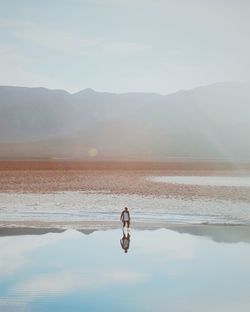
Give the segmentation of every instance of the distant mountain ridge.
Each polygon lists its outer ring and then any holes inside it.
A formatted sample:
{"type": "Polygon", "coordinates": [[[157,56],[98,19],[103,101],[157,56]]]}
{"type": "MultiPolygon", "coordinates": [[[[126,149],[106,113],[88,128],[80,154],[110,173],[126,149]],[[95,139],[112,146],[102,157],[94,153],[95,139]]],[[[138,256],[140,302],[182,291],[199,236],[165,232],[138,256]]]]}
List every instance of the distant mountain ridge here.
{"type": "Polygon", "coordinates": [[[58,158],[128,160],[140,160],[161,161],[171,158],[216,159],[230,161],[250,160],[250,145],[248,141],[250,133],[250,83],[219,83],[188,90],[184,90],[168,95],[162,95],[151,93],[130,93],[118,94],[103,92],[97,92],[91,89],[87,89],[71,94],[63,90],[51,90],[44,88],[32,88],[5,86],[0,86],[0,158],[32,158],[36,157],[45,158],[58,158]]]}

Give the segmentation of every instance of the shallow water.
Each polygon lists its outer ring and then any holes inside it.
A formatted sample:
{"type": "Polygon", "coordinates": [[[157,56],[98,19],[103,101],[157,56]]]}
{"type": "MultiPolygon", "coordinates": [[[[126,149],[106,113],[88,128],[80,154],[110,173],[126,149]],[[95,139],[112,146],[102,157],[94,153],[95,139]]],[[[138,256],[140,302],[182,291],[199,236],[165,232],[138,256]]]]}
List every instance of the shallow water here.
{"type": "Polygon", "coordinates": [[[0,205],[1,221],[15,222],[26,221],[38,222],[42,221],[57,222],[106,221],[118,221],[119,219],[122,207],[127,206],[129,207],[133,221],[142,222],[159,222],[183,224],[199,224],[203,223],[214,224],[250,224],[250,213],[249,204],[244,202],[233,202],[229,200],[199,199],[187,199],[159,196],[147,196],[119,194],[101,193],[67,192],[59,193],[49,194],[40,194],[0,193],[0,205]]]}
{"type": "Polygon", "coordinates": [[[250,246],[241,235],[237,236],[235,231],[241,231],[241,227],[225,227],[220,231],[215,231],[220,243],[209,238],[205,227],[200,227],[199,236],[164,229],[153,231],[139,231],[131,230],[130,235],[130,245],[127,253],[121,248],[120,241],[122,234],[122,230],[96,231],[88,235],[74,230],[69,230],[62,233],[49,233],[41,235],[25,235],[0,237],[1,256],[0,261],[0,311],[61,311],[165,311],[182,312],[187,311],[244,312],[249,311],[250,307],[249,287],[250,283],[250,246]],[[232,235],[240,238],[237,243],[232,243],[230,239],[230,229],[234,231],[232,235]]]}
{"type": "Polygon", "coordinates": [[[156,182],[168,183],[175,184],[193,185],[206,186],[219,186],[240,187],[250,187],[250,177],[242,177],[222,176],[156,176],[152,177],[149,177],[150,180],[156,182]]]}

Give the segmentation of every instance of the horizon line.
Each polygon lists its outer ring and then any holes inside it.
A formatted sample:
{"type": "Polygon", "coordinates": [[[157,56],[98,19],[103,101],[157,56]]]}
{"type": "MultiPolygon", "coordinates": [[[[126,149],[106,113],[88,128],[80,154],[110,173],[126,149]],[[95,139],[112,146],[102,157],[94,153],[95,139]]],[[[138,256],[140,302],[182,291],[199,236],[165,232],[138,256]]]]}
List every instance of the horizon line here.
{"type": "Polygon", "coordinates": [[[145,94],[152,95],[165,96],[172,95],[181,92],[186,92],[202,88],[221,85],[228,84],[246,84],[250,83],[250,81],[219,81],[214,83],[206,84],[198,85],[198,86],[191,88],[181,89],[168,93],[165,94],[152,91],[146,92],[148,91],[136,91],[122,92],[100,91],[96,90],[92,88],[88,87],[85,88],[75,92],[71,92],[65,89],[59,88],[52,88],[40,86],[36,86],[32,87],[32,86],[10,85],[0,85],[0,89],[2,87],[17,88],[38,89],[43,89],[51,91],[62,91],[67,93],[71,95],[75,95],[84,92],[102,93],[105,94],[123,95],[136,94],[145,94]]]}

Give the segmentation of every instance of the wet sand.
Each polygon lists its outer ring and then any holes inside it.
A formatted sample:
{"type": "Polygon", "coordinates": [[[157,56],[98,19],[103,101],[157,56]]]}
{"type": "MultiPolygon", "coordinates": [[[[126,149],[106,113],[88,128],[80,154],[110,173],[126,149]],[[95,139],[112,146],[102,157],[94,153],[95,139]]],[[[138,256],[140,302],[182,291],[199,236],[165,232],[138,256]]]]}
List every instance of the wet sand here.
{"type": "Polygon", "coordinates": [[[187,199],[198,198],[203,198],[250,202],[250,195],[249,188],[245,187],[215,186],[179,185],[156,182],[148,180],[148,176],[181,175],[189,175],[240,176],[243,172],[231,171],[207,171],[203,170],[195,171],[185,170],[187,171],[157,170],[116,170],[114,171],[98,170],[7,170],[0,170],[0,193],[48,193],[68,191],[98,192],[102,191],[114,194],[122,194],[150,196],[163,196],[187,199]]]}
{"type": "MultiPolygon", "coordinates": [[[[97,164],[89,163],[34,162],[0,162],[0,193],[5,194],[56,194],[66,192],[80,192],[86,194],[90,194],[103,192],[104,194],[125,195],[152,196],[158,198],[177,198],[187,200],[224,200],[237,203],[241,202],[246,204],[250,203],[250,196],[249,187],[219,186],[172,184],[151,181],[147,177],[168,175],[175,176],[250,176],[249,171],[217,164],[188,164],[183,163],[179,164],[175,163],[166,164],[154,164],[148,169],[146,163],[128,163],[130,164],[118,163],[107,166],[107,163],[99,163],[97,164]]],[[[63,229],[68,228],[98,229],[120,228],[120,221],[73,221],[37,221],[33,220],[29,221],[14,220],[16,222],[0,220],[0,227],[30,228],[34,227],[39,228],[52,228],[63,229]]],[[[134,228],[159,228],[167,226],[166,222],[159,220],[152,223],[147,221],[133,223],[134,228]]]]}
{"type": "MultiPolygon", "coordinates": [[[[122,228],[121,222],[117,221],[82,221],[78,222],[76,221],[70,222],[64,221],[47,221],[49,222],[43,221],[0,221],[0,233],[4,231],[3,228],[10,229],[13,231],[17,230],[18,231],[25,232],[25,230],[32,231],[47,229],[52,232],[56,230],[57,231],[69,229],[77,229],[77,230],[81,229],[88,230],[86,229],[96,230],[100,230],[117,229],[122,228]]],[[[168,225],[164,222],[133,222],[131,228],[136,229],[140,229],[144,230],[149,229],[153,230],[161,228],[167,228],[168,225]]]]}

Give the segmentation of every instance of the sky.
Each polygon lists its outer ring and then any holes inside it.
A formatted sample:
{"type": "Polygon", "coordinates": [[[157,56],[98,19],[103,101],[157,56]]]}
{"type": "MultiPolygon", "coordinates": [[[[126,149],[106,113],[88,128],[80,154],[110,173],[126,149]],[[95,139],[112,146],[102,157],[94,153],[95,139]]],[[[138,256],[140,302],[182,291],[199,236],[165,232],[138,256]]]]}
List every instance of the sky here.
{"type": "Polygon", "coordinates": [[[227,81],[250,81],[250,0],[244,0],[49,0],[8,0],[0,0],[0,85],[13,85],[33,87],[40,86],[55,89],[64,89],[72,93],[87,88],[103,91],[120,93],[125,92],[154,92],[164,94],[175,92],[181,89],[190,89],[198,86],[227,81]]]}

